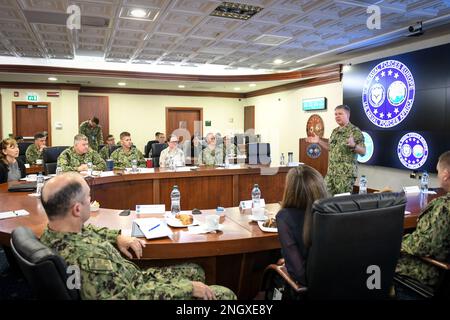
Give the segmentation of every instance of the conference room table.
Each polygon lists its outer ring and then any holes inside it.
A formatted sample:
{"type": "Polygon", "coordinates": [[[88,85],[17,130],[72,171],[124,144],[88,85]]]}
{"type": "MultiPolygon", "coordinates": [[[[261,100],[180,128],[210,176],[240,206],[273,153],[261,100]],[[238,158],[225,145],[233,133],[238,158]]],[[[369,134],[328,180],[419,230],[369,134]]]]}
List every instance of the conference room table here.
{"type": "MultiPolygon", "coordinates": [[[[220,204],[225,208],[225,217],[220,231],[204,234],[193,234],[186,228],[171,228],[173,233],[169,237],[148,240],[141,259],[132,260],[141,267],[168,265],[183,262],[194,262],[200,264],[205,270],[207,283],[223,285],[232,289],[240,299],[252,299],[258,291],[264,269],[267,265],[276,261],[280,256],[280,245],[277,233],[262,231],[256,222],[250,220],[251,210],[238,208],[239,200],[249,200],[252,183],[259,183],[266,202],[265,212],[267,216],[274,217],[278,211],[284,185],[285,176],[289,168],[282,167],[272,171],[263,171],[256,167],[244,167],[237,169],[225,169],[203,168],[196,171],[173,172],[162,169],[151,173],[114,175],[110,177],[87,178],[96,200],[101,199],[101,207],[97,212],[92,212],[88,224],[115,229],[121,229],[123,234],[131,234],[132,223],[135,218],[155,217],[163,218],[163,214],[137,214],[134,210],[127,216],[118,215],[124,209],[134,209],[134,204],[151,204],[166,203],[166,210],[170,210],[170,202],[164,192],[170,193],[172,184],[180,184],[182,197],[181,210],[190,210],[194,207],[201,209],[201,214],[193,216],[202,224],[207,215],[216,214],[215,207],[220,204]],[[138,195],[126,196],[130,194],[127,187],[133,190],[148,189],[138,195]],[[269,172],[273,175],[262,175],[269,172]],[[214,200],[208,199],[209,194],[214,200]]],[[[30,215],[0,220],[0,244],[8,248],[11,233],[18,226],[28,227],[39,237],[45,229],[48,221],[39,199],[24,193],[7,192],[8,184],[0,184],[0,212],[25,209],[30,215]]],[[[405,229],[414,228],[421,209],[429,201],[443,192],[439,192],[435,195],[409,195],[406,210],[412,212],[405,215],[404,225],[405,229]]]]}

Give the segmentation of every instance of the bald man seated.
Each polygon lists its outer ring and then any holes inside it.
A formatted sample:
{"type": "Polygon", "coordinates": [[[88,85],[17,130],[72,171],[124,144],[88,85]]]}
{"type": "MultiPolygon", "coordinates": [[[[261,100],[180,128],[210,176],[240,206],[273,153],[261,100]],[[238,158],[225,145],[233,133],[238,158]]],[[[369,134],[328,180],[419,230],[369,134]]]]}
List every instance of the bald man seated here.
{"type": "Polygon", "coordinates": [[[92,225],[84,225],[90,216],[90,188],[83,178],[77,173],[65,173],[46,182],[42,190],[42,203],[49,220],[48,225],[41,238],[41,242],[56,251],[66,262],[68,266],[77,266],[81,273],[81,284],[80,293],[82,299],[232,299],[236,299],[235,294],[229,289],[219,286],[208,286],[204,284],[205,276],[203,269],[198,265],[190,263],[167,267],[158,267],[141,270],[134,264],[123,257],[121,253],[130,258],[141,258],[145,241],[132,237],[121,235],[119,230],[112,230],[105,228],[99,228],[92,225]]]}

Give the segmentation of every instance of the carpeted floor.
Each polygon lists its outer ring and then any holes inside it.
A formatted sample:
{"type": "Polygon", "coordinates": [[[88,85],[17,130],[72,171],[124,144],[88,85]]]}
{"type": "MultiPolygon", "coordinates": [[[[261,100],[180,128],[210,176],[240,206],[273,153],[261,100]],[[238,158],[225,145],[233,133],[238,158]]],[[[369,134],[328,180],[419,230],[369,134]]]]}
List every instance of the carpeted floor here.
{"type": "Polygon", "coordinates": [[[32,299],[32,294],[31,290],[26,281],[18,270],[14,270],[9,264],[5,252],[0,245],[0,300],[17,300],[32,299]]]}

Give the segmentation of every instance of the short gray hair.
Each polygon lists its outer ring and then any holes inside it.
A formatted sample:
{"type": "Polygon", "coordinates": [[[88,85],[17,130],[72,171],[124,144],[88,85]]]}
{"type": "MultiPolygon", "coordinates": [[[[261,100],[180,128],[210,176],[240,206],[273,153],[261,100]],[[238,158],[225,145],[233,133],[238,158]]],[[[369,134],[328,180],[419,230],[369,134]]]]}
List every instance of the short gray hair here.
{"type": "Polygon", "coordinates": [[[83,134],[77,134],[76,136],[75,134],[74,141],[74,145],[83,140],[84,141],[88,141],[88,138],[83,134]]]}

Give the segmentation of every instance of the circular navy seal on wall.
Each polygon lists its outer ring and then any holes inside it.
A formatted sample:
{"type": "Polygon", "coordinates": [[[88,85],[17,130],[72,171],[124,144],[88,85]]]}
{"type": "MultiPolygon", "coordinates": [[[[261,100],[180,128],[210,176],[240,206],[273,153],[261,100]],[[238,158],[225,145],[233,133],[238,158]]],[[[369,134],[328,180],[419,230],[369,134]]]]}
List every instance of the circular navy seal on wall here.
{"type": "Polygon", "coordinates": [[[362,133],[364,137],[364,143],[366,148],[366,152],[364,156],[358,154],[357,159],[358,162],[363,163],[364,163],[370,160],[374,152],[374,145],[372,137],[366,132],[364,131],[362,131],[362,133]]]}
{"type": "Polygon", "coordinates": [[[406,118],[410,111],[413,105],[415,93],[415,84],[413,76],[408,67],[401,62],[396,60],[387,60],[380,63],[373,68],[367,77],[362,92],[362,102],[365,113],[369,120],[378,127],[385,128],[394,127],[406,118]]]}
{"type": "Polygon", "coordinates": [[[419,168],[426,162],[428,155],[428,146],[426,140],[419,134],[412,132],[404,135],[400,140],[398,144],[397,151],[398,156],[401,162],[406,168],[411,169],[415,169],[419,168]]]}
{"type": "Polygon", "coordinates": [[[318,158],[321,154],[321,147],[317,144],[314,143],[307,146],[307,150],[306,152],[308,157],[314,159],[318,158]]]}

